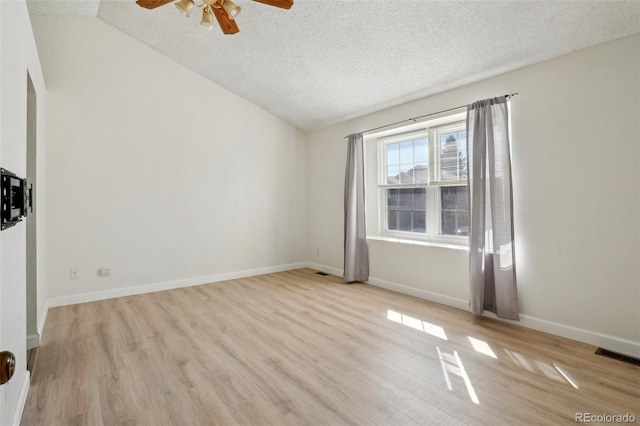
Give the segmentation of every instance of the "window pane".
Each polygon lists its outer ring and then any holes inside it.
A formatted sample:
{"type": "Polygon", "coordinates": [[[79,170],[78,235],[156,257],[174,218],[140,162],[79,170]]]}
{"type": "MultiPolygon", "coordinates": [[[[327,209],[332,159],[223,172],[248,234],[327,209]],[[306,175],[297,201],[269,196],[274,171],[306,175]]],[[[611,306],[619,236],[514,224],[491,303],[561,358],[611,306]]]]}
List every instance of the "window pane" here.
{"type": "Polygon", "coordinates": [[[407,165],[402,165],[401,167],[400,178],[400,183],[403,184],[410,184],[414,183],[413,178],[413,166],[414,165],[411,164],[407,165]]]}
{"type": "Polygon", "coordinates": [[[400,147],[400,164],[412,164],[414,160],[413,151],[413,141],[409,141],[405,142],[399,143],[400,147]]]}
{"type": "Polygon", "coordinates": [[[456,196],[455,187],[441,187],[441,201],[442,209],[445,210],[455,209],[457,204],[457,200],[456,196]]]}
{"type": "Polygon", "coordinates": [[[459,132],[458,137],[458,147],[461,157],[462,164],[460,170],[460,179],[466,179],[468,175],[467,170],[467,163],[466,165],[467,158],[466,131],[462,132],[459,132]]]}
{"type": "Polygon", "coordinates": [[[456,186],[452,187],[441,187],[441,204],[443,210],[468,210],[468,186],[456,186]]]}
{"type": "Polygon", "coordinates": [[[414,159],[415,163],[428,163],[427,144],[427,138],[422,138],[414,141],[414,159]]]}
{"type": "Polygon", "coordinates": [[[398,165],[399,163],[399,144],[388,144],[387,146],[386,144],[387,154],[387,164],[390,165],[398,165]]]}
{"type": "Polygon", "coordinates": [[[468,236],[469,234],[469,216],[468,212],[458,212],[458,225],[456,231],[457,235],[464,236],[468,236]]]}
{"type": "Polygon", "coordinates": [[[442,211],[442,234],[447,235],[456,235],[456,213],[453,211],[442,211]]]}
{"type": "Polygon", "coordinates": [[[398,205],[398,189],[388,189],[387,192],[387,205],[389,209],[397,209],[398,205]]]}
{"type": "Polygon", "coordinates": [[[413,170],[413,174],[415,179],[415,183],[428,183],[428,167],[426,163],[419,163],[417,164],[416,164],[413,170]]]}
{"type": "Polygon", "coordinates": [[[387,189],[387,230],[392,231],[400,231],[422,233],[426,233],[426,199],[427,193],[426,188],[396,188],[392,189],[387,189]]]}
{"type": "Polygon", "coordinates": [[[413,194],[413,202],[414,200],[413,209],[416,210],[426,210],[426,189],[424,188],[415,188],[413,194]]]}
{"type": "Polygon", "coordinates": [[[411,211],[399,210],[398,212],[397,210],[398,218],[398,230],[403,231],[411,231],[412,229],[412,213],[411,211]]]}
{"type": "Polygon", "coordinates": [[[468,186],[453,186],[451,187],[444,187],[440,188],[441,192],[441,208],[442,214],[441,233],[444,235],[449,235],[468,236],[469,231],[468,186]]]}
{"type": "Polygon", "coordinates": [[[426,231],[426,212],[424,211],[414,211],[413,214],[413,232],[418,232],[425,233],[426,231]]]}
{"type": "Polygon", "coordinates": [[[461,187],[456,187],[457,203],[457,208],[459,209],[468,211],[469,209],[469,200],[468,187],[466,186],[459,186],[461,187]]]}
{"type": "Polygon", "coordinates": [[[421,138],[404,142],[387,144],[385,147],[386,151],[386,179],[386,184],[396,185],[401,184],[428,183],[429,179],[428,172],[428,149],[427,138],[421,138]]]}
{"type": "Polygon", "coordinates": [[[397,211],[391,210],[390,210],[387,215],[388,221],[388,230],[398,230],[397,215],[397,211]]]}
{"type": "Polygon", "coordinates": [[[413,204],[412,195],[414,190],[410,189],[399,189],[399,208],[409,210],[412,208],[413,204]]]}
{"type": "Polygon", "coordinates": [[[459,131],[455,132],[440,133],[440,179],[444,181],[451,180],[458,180],[466,178],[467,174],[466,157],[466,131],[459,131]]]}
{"type": "Polygon", "coordinates": [[[399,166],[395,165],[391,166],[387,166],[387,184],[398,184],[399,182],[399,174],[400,170],[399,166]]]}

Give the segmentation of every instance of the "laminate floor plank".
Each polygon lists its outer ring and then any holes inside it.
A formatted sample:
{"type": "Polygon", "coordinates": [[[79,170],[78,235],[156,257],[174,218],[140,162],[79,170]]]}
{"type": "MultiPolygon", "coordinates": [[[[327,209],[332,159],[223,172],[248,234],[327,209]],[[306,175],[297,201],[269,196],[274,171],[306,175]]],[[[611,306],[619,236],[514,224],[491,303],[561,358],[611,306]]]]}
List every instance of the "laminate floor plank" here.
{"type": "Polygon", "coordinates": [[[307,268],[298,270],[50,309],[21,425],[97,425],[392,425],[575,424],[575,414],[584,412],[615,415],[630,413],[640,420],[640,368],[595,355],[593,346],[487,318],[472,316],[467,312],[360,283],[344,284],[339,276],[322,276],[307,268]]]}

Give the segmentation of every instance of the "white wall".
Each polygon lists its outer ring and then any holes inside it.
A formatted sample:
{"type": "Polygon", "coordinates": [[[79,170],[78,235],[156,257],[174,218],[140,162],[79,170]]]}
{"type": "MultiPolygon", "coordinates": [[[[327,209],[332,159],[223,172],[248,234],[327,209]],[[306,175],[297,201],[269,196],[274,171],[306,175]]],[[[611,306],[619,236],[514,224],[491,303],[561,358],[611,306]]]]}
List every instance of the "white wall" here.
{"type": "MultiPolygon", "coordinates": [[[[631,353],[640,353],[640,221],[639,36],[630,37],[347,122],[306,135],[291,126],[213,84],[100,21],[93,19],[39,18],[34,25],[49,89],[47,99],[49,212],[49,290],[55,304],[201,282],[248,272],[263,271],[308,261],[334,271],[342,269],[342,237],[345,134],[511,92],[521,92],[512,105],[516,240],[522,324],[631,353]],[[97,277],[98,268],[111,267],[112,277],[97,277]],[[69,279],[69,268],[78,268],[79,279],[69,279]]],[[[371,241],[372,282],[464,308],[468,299],[467,253],[457,250],[371,241]]]]}
{"type": "MultiPolygon", "coordinates": [[[[345,135],[409,118],[467,104],[479,99],[515,92],[521,93],[512,102],[512,144],[517,271],[522,324],[636,355],[640,354],[640,94],[640,36],[637,35],[581,51],[444,93],[339,124],[310,134],[308,148],[308,258],[316,264],[333,271],[342,270],[343,195],[346,146],[345,135]]],[[[370,241],[371,282],[466,309],[469,296],[467,251],[370,241]]]]}
{"type": "MultiPolygon", "coordinates": [[[[44,83],[25,1],[1,1],[0,9],[0,165],[22,177],[26,175],[27,99],[27,70],[30,74],[38,97],[38,114],[44,118],[44,83]]],[[[18,423],[29,385],[29,378],[26,367],[26,227],[24,221],[0,233],[0,350],[12,351],[16,357],[16,368],[13,378],[0,388],[0,424],[5,425],[18,423]]],[[[38,295],[46,299],[46,254],[38,258],[38,295]]],[[[38,148],[44,152],[43,121],[38,120],[38,148]]],[[[47,310],[38,306],[38,321],[42,318],[47,310]]],[[[38,221],[38,227],[41,234],[46,230],[45,222],[38,221]]],[[[40,240],[39,234],[39,249],[46,244],[46,240],[40,240]]],[[[39,165],[38,174],[43,172],[44,161],[39,165]]],[[[47,193],[43,188],[39,188],[42,198],[47,193]]]]}
{"type": "Polygon", "coordinates": [[[306,135],[298,129],[225,90],[103,22],[93,18],[34,18],[34,29],[48,88],[47,152],[49,204],[49,276],[51,304],[55,305],[213,281],[218,279],[292,267],[305,260],[306,246],[305,173],[306,135]],[[98,277],[100,267],[110,267],[111,277],[98,277]],[[70,268],[77,268],[78,279],[70,279],[70,268]]]}

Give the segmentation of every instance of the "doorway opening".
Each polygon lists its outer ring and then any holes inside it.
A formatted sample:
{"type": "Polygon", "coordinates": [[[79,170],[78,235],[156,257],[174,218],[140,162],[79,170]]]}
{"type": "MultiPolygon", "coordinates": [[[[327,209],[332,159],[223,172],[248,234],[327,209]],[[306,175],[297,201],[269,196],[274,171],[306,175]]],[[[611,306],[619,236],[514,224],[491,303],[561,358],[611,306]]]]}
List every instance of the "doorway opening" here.
{"type": "Polygon", "coordinates": [[[27,71],[27,144],[26,175],[28,186],[33,188],[31,201],[32,205],[25,220],[26,224],[26,280],[27,286],[26,290],[27,336],[27,354],[28,366],[33,367],[36,353],[33,349],[38,347],[40,343],[40,338],[37,327],[37,207],[35,203],[35,193],[37,187],[37,95],[31,77],[27,71]]]}

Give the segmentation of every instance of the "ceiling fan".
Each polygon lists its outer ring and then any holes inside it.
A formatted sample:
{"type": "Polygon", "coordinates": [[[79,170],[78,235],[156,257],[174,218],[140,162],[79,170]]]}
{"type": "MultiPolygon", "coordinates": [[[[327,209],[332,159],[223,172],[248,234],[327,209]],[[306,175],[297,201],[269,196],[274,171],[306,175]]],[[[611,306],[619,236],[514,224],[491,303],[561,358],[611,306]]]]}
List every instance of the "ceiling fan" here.
{"type": "MultiPolygon", "coordinates": [[[[239,32],[239,28],[235,22],[235,18],[240,12],[241,8],[230,0],[201,0],[202,4],[196,5],[203,10],[203,14],[201,24],[210,30],[214,27],[213,17],[215,17],[224,34],[234,34],[239,32]]],[[[172,2],[174,0],[137,0],[137,4],[142,7],[148,9],[154,9],[172,2]]],[[[293,0],[252,0],[257,2],[285,9],[290,9],[293,4],[293,0]]],[[[174,4],[187,18],[193,6],[195,5],[194,0],[178,0],[174,4]]]]}

